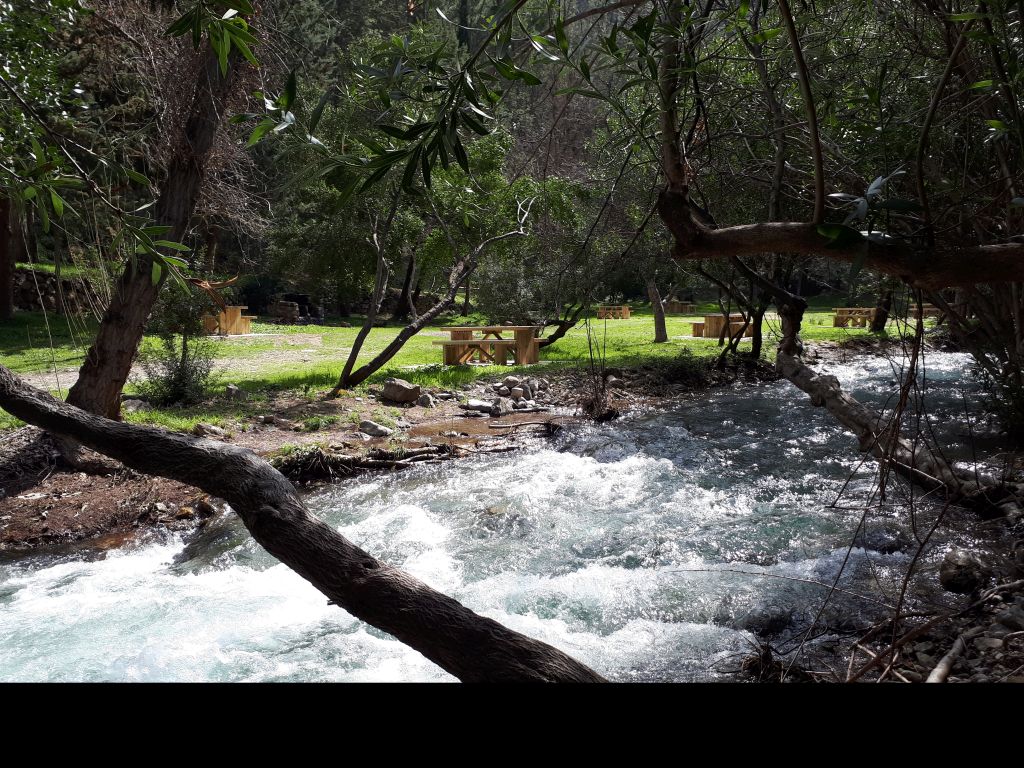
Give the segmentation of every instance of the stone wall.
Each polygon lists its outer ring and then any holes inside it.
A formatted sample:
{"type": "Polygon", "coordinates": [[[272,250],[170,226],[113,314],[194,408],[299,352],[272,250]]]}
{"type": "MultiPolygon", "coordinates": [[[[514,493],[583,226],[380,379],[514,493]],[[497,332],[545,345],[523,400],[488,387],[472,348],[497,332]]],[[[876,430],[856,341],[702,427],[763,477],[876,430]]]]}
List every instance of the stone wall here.
{"type": "Polygon", "coordinates": [[[102,310],[102,306],[88,282],[82,278],[62,278],[58,281],[55,275],[22,269],[16,269],[14,275],[14,305],[17,310],[37,311],[41,309],[58,314],[76,314],[88,312],[94,309],[102,310]]]}

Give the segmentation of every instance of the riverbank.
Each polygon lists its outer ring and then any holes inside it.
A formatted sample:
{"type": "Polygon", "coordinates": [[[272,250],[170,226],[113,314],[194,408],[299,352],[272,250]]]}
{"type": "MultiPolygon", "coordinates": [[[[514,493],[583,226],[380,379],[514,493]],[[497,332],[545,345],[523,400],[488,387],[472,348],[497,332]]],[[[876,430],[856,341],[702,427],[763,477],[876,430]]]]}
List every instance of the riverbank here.
{"type": "MultiPolygon", "coordinates": [[[[235,388],[227,394],[234,415],[209,423],[198,422],[188,432],[250,449],[275,464],[306,493],[329,480],[332,473],[320,471],[324,462],[302,461],[303,456],[329,456],[335,467],[348,467],[348,473],[334,473],[334,478],[377,469],[401,469],[420,460],[440,461],[497,450],[506,451],[533,445],[556,428],[577,418],[583,403],[592,397],[594,378],[582,371],[560,370],[530,377],[493,373],[453,389],[412,385],[389,392],[383,384],[331,399],[292,391],[253,398],[235,388]],[[415,461],[401,460],[410,453],[415,461]]],[[[33,426],[6,432],[0,451],[0,551],[27,551],[114,536],[127,539],[154,527],[178,532],[199,529],[224,511],[224,503],[177,482],[124,470],[103,474],[87,474],[65,464],[54,441],[33,426]]],[[[607,407],[616,412],[655,406],[680,394],[734,381],[737,371],[712,371],[704,360],[685,357],[678,362],[605,370],[600,378],[606,385],[607,407]]],[[[146,402],[128,397],[123,409],[139,418],[149,411],[146,402]]],[[[763,367],[756,376],[771,376],[763,367]]]]}
{"type": "MultiPolygon", "coordinates": [[[[784,383],[720,387],[695,397],[676,371],[607,370],[614,406],[630,415],[620,423],[574,426],[548,441],[546,424],[573,424],[568,397],[586,394],[589,378],[578,372],[552,377],[536,405],[549,411],[490,414],[507,383],[493,378],[457,392],[438,390],[436,407],[387,405],[380,390],[332,404],[306,398],[277,403],[289,417],[255,413],[214,438],[275,448],[264,454],[281,461],[301,454],[303,448],[372,461],[402,460],[399,456],[441,458],[418,452],[420,443],[475,459],[435,474],[430,470],[377,474],[339,485],[299,477],[312,507],[335,525],[362,526],[346,535],[421,576],[431,574],[440,536],[463,537],[452,549],[461,566],[468,551],[523,546],[482,567],[494,574],[495,610],[507,610],[506,588],[527,601],[527,615],[546,616],[559,605],[558,620],[610,622],[620,631],[669,637],[698,626],[702,645],[723,650],[712,679],[778,679],[781,670],[790,669],[789,680],[845,680],[886,652],[894,633],[883,612],[861,613],[855,605],[861,594],[890,604],[917,545],[904,510],[896,517],[880,507],[855,539],[851,513],[829,508],[829,496],[856,462],[855,449],[820,409],[803,409],[806,401],[784,383]],[[812,623],[816,609],[847,549],[852,546],[851,570],[877,569],[887,586],[845,581],[805,653],[792,668],[785,652],[782,666],[742,660],[745,637],[792,653],[792,639],[812,623]],[[785,587],[769,603],[752,602],[748,584],[758,576],[785,587]],[[508,431],[534,449],[506,457],[485,455],[492,449],[504,450],[502,433],[508,431]],[[392,434],[373,438],[358,428],[371,416],[391,423],[392,434]],[[651,630],[616,620],[636,614],[651,630]],[[609,601],[595,614],[589,604],[599,594],[609,601]],[[599,593],[587,592],[593,578],[606,585],[599,593]],[[524,558],[538,563],[517,576],[524,558]],[[680,595],[662,603],[665,588],[680,595]],[[323,410],[351,406],[351,414],[323,410]]],[[[895,636],[902,641],[894,660],[864,671],[860,680],[914,681],[928,677],[964,635],[947,676],[951,681],[1017,680],[1021,641],[1012,626],[1019,589],[1004,586],[1012,578],[995,524],[983,529],[966,513],[958,514],[955,529],[944,523],[918,568],[895,636]],[[936,588],[944,550],[966,544],[982,552],[988,572],[973,593],[957,597],[936,588]]],[[[179,521],[168,503],[163,523],[145,518],[119,539],[117,533],[88,542],[90,551],[139,540],[112,556],[118,563],[163,541],[189,541],[174,572],[235,553],[209,576],[235,560],[244,565],[254,553],[233,515],[187,515],[179,521]],[[230,530],[230,550],[220,543],[230,530]],[[202,530],[174,532],[174,525],[202,530]]],[[[870,397],[888,388],[889,364],[880,358],[852,356],[844,349],[816,350],[822,367],[836,366],[843,385],[870,397]]],[[[645,671],[640,678],[629,678],[628,666],[613,676],[622,679],[707,679],[697,668],[645,671]]],[[[938,360],[940,378],[954,383],[962,362],[938,360]]],[[[853,503],[873,482],[867,477],[853,485],[853,503]]],[[[479,574],[462,587],[480,599],[479,574]]],[[[467,595],[443,580],[437,584],[462,601],[467,595]]],[[[187,585],[161,580],[162,589],[180,590],[187,585]]],[[[927,510],[919,509],[917,526],[928,525],[927,510]]],[[[182,498],[180,505],[193,508],[202,500],[182,498]]],[[[955,429],[944,444],[958,449],[955,429]]]]}

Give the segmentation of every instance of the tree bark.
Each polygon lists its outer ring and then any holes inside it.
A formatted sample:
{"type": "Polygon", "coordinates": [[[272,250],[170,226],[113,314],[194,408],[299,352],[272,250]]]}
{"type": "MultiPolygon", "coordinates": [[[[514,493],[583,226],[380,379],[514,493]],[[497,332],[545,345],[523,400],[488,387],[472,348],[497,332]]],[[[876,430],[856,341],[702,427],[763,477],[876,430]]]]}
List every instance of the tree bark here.
{"type": "MultiPolygon", "coordinates": [[[[166,274],[164,269],[155,283],[152,278],[153,256],[139,253],[127,265],[116,285],[92,347],[88,350],[77,381],[69,391],[68,402],[91,412],[115,419],[120,417],[120,394],[128,377],[142,338],[144,329],[166,274]]],[[[184,241],[199,196],[214,138],[224,115],[226,103],[232,88],[237,63],[233,61],[226,78],[220,75],[217,55],[207,43],[189,116],[174,151],[157,201],[154,218],[156,223],[171,228],[160,238],[176,242],[184,241]]]]}
{"type": "Polygon", "coordinates": [[[407,574],[372,557],[310,513],[290,482],[249,449],[105,419],[64,403],[23,383],[0,365],[0,406],[15,416],[59,436],[78,441],[139,471],[178,480],[225,499],[242,519],[255,540],[350,614],[396,637],[463,681],[488,682],[601,682],[603,677],[555,648],[515,632],[472,611],[407,574]]]}
{"type": "Polygon", "coordinates": [[[668,338],[664,308],[660,294],[657,287],[656,281],[652,276],[647,282],[647,289],[649,300],[651,301],[654,318],[655,332],[654,343],[664,343],[668,342],[668,338]]]}
{"type": "Polygon", "coordinates": [[[213,226],[209,226],[206,231],[205,244],[204,273],[211,278],[214,272],[216,264],[216,256],[220,238],[218,229],[213,226]]]}
{"type": "Polygon", "coordinates": [[[884,331],[888,320],[892,305],[893,297],[893,293],[892,289],[886,289],[877,304],[875,317],[871,322],[870,331],[874,333],[880,333],[884,331]]]}
{"type": "Polygon", "coordinates": [[[13,319],[14,313],[14,300],[13,291],[15,250],[12,223],[14,219],[11,202],[8,198],[0,197],[0,321],[7,321],[13,319]]]}
{"type": "Polygon", "coordinates": [[[397,303],[392,319],[396,321],[406,320],[412,313],[411,290],[415,267],[416,250],[414,248],[410,253],[408,260],[400,296],[397,303]]]}
{"type": "Polygon", "coordinates": [[[556,329],[552,333],[540,339],[539,347],[543,348],[552,345],[565,336],[566,333],[578,324],[583,314],[587,307],[587,303],[582,301],[567,312],[565,318],[557,319],[553,321],[545,322],[545,326],[554,325],[556,329]]]}
{"type": "Polygon", "coordinates": [[[928,290],[985,283],[1024,282],[1024,243],[1012,242],[1002,244],[940,247],[933,251],[913,248],[900,242],[885,244],[864,239],[847,246],[829,246],[829,238],[820,234],[814,224],[790,222],[749,224],[709,230],[694,220],[688,199],[666,188],[659,196],[659,213],[677,242],[672,256],[678,260],[718,259],[759,254],[769,252],[821,257],[853,263],[862,259],[864,267],[899,278],[911,286],[928,290]]]}

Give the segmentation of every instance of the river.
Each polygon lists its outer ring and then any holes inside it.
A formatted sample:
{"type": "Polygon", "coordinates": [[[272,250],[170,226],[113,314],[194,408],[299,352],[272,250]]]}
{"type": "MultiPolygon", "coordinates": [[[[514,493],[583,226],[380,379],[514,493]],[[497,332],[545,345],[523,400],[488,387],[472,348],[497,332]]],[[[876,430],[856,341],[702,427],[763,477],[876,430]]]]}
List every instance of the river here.
{"type": "MultiPolygon", "coordinates": [[[[728,387],[684,398],[669,410],[632,413],[608,425],[573,425],[539,448],[426,466],[398,474],[367,476],[325,489],[308,498],[312,509],[361,546],[475,609],[521,632],[551,643],[617,681],[730,681],[759,637],[792,648],[819,610],[828,628],[808,645],[808,656],[823,665],[843,637],[887,612],[915,548],[914,525],[922,532],[936,511],[917,499],[912,522],[905,487],[866,516],[866,533],[853,535],[875,488],[875,464],[861,461],[854,440],[786,381],[728,387]],[[822,610],[827,589],[843,568],[836,592],[822,610]]],[[[348,615],[255,545],[236,518],[221,516],[188,545],[178,536],[153,537],[118,551],[41,554],[0,561],[0,680],[169,681],[432,681],[453,679],[416,652],[348,615]]],[[[929,354],[925,379],[932,417],[946,449],[966,461],[971,455],[963,409],[979,395],[966,355],[929,354]]],[[[823,366],[857,396],[878,403],[893,390],[893,366],[880,357],[823,366]]],[[[927,575],[950,542],[972,544],[974,527],[966,514],[952,515],[936,534],[934,550],[921,561],[927,575]]],[[[911,602],[942,601],[931,576],[909,591],[911,602]]]]}

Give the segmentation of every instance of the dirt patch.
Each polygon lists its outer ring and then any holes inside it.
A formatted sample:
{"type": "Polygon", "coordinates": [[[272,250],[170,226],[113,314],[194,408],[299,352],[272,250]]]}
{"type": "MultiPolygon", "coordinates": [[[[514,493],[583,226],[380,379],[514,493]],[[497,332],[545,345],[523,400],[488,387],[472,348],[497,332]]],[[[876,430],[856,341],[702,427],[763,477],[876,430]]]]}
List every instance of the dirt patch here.
{"type": "Polygon", "coordinates": [[[3,480],[0,502],[0,550],[18,549],[80,541],[102,535],[125,534],[157,525],[177,530],[198,526],[214,515],[219,506],[196,489],[167,479],[151,477],[128,471],[105,475],[92,475],[63,468],[48,439],[32,426],[21,430],[0,452],[0,476],[3,480]],[[10,443],[32,446],[30,451],[11,457],[10,443]]]}

